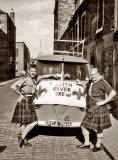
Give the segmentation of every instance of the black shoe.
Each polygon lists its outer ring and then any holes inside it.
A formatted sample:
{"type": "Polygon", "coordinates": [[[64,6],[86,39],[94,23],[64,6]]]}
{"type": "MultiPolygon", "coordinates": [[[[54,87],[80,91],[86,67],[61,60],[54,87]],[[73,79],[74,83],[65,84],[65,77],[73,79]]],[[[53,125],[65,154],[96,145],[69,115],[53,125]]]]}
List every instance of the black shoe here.
{"type": "Polygon", "coordinates": [[[78,148],[85,149],[90,149],[90,145],[77,145],[76,147],[78,148]]]}
{"type": "Polygon", "coordinates": [[[97,152],[102,150],[102,147],[95,147],[90,151],[95,152],[97,152]]]}
{"type": "Polygon", "coordinates": [[[24,141],[21,136],[19,136],[18,141],[19,146],[21,149],[24,144],[24,141]]]}

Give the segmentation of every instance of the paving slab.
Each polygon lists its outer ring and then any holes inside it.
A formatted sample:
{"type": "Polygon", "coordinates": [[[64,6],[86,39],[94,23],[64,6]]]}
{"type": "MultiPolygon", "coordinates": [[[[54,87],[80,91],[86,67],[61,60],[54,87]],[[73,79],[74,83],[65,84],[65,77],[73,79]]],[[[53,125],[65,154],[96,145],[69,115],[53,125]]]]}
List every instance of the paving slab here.
{"type": "Polygon", "coordinates": [[[118,160],[118,120],[116,120],[111,114],[110,116],[112,124],[112,127],[108,129],[104,130],[104,135],[103,144],[109,153],[110,155],[111,153],[111,155],[114,160],[118,160]]]}

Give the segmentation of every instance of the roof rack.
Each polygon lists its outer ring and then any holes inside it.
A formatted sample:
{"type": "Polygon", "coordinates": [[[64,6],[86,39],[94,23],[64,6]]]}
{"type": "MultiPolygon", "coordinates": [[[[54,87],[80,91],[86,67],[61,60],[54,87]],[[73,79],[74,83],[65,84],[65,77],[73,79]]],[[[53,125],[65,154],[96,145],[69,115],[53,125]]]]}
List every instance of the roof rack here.
{"type": "Polygon", "coordinates": [[[83,41],[73,40],[66,40],[60,39],[62,40],[54,39],[51,40],[47,39],[41,39],[40,42],[40,55],[47,55],[51,54],[58,55],[69,55],[79,57],[83,57],[84,41],[83,39],[83,41]]]}

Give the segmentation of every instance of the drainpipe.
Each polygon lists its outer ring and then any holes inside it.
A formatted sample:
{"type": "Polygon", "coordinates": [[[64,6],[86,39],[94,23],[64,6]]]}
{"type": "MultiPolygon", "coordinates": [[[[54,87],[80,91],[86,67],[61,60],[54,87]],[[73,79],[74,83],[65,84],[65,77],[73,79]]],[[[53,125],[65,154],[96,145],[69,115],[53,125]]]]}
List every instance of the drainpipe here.
{"type": "Polygon", "coordinates": [[[116,0],[114,0],[114,25],[115,31],[117,29],[118,25],[117,21],[118,19],[118,1],[116,0]]]}
{"type": "Polygon", "coordinates": [[[115,64],[116,58],[116,42],[114,42],[113,49],[113,86],[116,90],[116,78],[117,80],[116,75],[116,68],[115,64]]]}

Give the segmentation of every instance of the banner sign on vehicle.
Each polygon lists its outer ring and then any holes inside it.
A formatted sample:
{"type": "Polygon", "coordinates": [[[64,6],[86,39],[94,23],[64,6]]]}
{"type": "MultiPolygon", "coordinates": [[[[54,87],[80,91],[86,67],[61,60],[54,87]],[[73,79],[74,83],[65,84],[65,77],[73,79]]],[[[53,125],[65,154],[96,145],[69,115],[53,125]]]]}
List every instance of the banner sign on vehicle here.
{"type": "Polygon", "coordinates": [[[35,104],[59,104],[71,106],[80,107],[85,108],[86,107],[86,103],[84,93],[84,88],[82,86],[78,85],[74,82],[69,81],[53,80],[44,80],[40,82],[37,87],[38,98],[35,98],[34,103],[35,104]]]}

